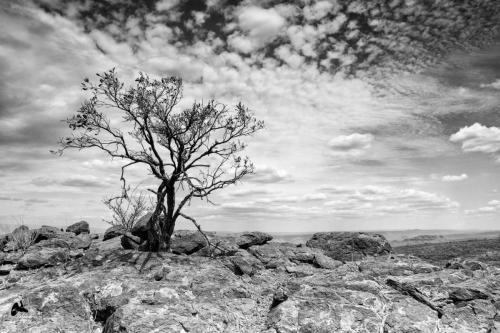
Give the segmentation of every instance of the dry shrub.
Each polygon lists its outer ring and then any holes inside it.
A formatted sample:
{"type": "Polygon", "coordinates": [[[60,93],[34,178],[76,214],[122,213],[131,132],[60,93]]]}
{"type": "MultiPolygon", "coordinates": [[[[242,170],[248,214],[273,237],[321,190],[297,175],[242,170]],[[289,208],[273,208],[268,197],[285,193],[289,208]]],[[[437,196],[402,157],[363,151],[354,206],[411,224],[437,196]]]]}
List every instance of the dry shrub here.
{"type": "Polygon", "coordinates": [[[125,231],[130,231],[137,221],[150,209],[150,205],[148,202],[148,197],[142,192],[137,195],[135,189],[133,192],[124,197],[113,198],[105,201],[105,205],[112,211],[112,220],[104,220],[109,224],[122,227],[125,231]]]}
{"type": "Polygon", "coordinates": [[[22,228],[16,228],[10,235],[9,239],[11,243],[12,242],[14,250],[20,250],[24,252],[31,246],[33,245],[39,233],[35,230],[31,230],[22,228]]]}

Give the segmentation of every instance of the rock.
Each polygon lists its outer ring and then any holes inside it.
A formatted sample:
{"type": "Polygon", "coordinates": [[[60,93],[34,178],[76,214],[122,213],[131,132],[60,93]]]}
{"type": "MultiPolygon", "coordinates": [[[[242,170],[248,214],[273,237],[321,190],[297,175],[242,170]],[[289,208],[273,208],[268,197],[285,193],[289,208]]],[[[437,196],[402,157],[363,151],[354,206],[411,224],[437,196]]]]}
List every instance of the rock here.
{"type": "Polygon", "coordinates": [[[82,233],[90,233],[89,224],[85,221],[79,221],[81,222],[77,222],[71,225],[66,228],[66,232],[72,232],[77,235],[81,234],[82,233]]]}
{"type": "Polygon", "coordinates": [[[6,264],[4,265],[0,265],[0,276],[8,275],[15,267],[15,265],[11,264],[6,264]]]}
{"type": "Polygon", "coordinates": [[[116,225],[114,226],[112,226],[106,230],[103,236],[103,241],[104,241],[117,237],[121,236],[125,231],[123,227],[116,225]]]}
{"type": "Polygon", "coordinates": [[[334,269],[344,264],[340,261],[331,258],[321,253],[318,253],[314,255],[314,264],[321,268],[328,269],[334,269]]]}
{"type": "Polygon", "coordinates": [[[72,233],[66,232],[68,233],[59,233],[56,237],[47,239],[35,244],[39,247],[50,248],[65,248],[69,250],[74,249],[85,249],[85,250],[89,248],[92,242],[89,234],[80,234],[76,236],[72,233]]]}
{"type": "Polygon", "coordinates": [[[310,247],[322,249],[327,256],[337,260],[346,261],[359,260],[367,256],[374,256],[388,254],[393,250],[385,237],[379,234],[359,232],[326,232],[322,233],[317,233],[305,244],[310,247]]]}
{"type": "Polygon", "coordinates": [[[262,245],[273,239],[274,238],[270,235],[262,232],[249,232],[243,234],[239,236],[236,242],[239,247],[243,249],[246,249],[253,245],[262,245]]]}
{"type": "Polygon", "coordinates": [[[94,233],[92,234],[90,234],[90,238],[91,240],[95,240],[99,239],[99,235],[94,233]]]}
{"type": "Polygon", "coordinates": [[[17,261],[16,269],[20,270],[27,269],[32,269],[49,266],[53,266],[59,263],[66,261],[68,257],[67,255],[67,251],[61,248],[45,248],[35,247],[37,248],[32,248],[17,261]]]}
{"type": "Polygon", "coordinates": [[[321,250],[305,247],[297,247],[296,245],[289,243],[269,243],[264,245],[252,246],[247,250],[261,261],[265,266],[266,268],[291,267],[291,263],[298,264],[308,264],[318,268],[333,269],[343,264],[342,262],[333,259],[323,254],[321,250]]]}
{"type": "Polygon", "coordinates": [[[3,264],[16,264],[20,257],[21,259],[22,255],[22,252],[18,251],[17,252],[1,253],[0,254],[0,265],[3,264]]]}
{"type": "Polygon", "coordinates": [[[49,226],[43,226],[38,229],[36,229],[36,231],[37,235],[34,243],[38,243],[44,240],[49,240],[47,239],[55,238],[62,233],[58,228],[49,226]]]}
{"type": "Polygon", "coordinates": [[[139,237],[135,236],[130,233],[127,232],[121,236],[121,246],[125,249],[131,249],[136,250],[138,249],[140,244],[141,244],[141,240],[139,237]]]}
{"type": "Polygon", "coordinates": [[[80,294],[80,290],[71,284],[59,284],[52,282],[48,285],[39,283],[34,285],[23,293],[22,300],[27,311],[13,316],[9,313],[13,304],[21,300],[18,290],[3,292],[0,302],[0,321],[2,324],[0,331],[4,333],[29,332],[99,332],[101,328],[99,324],[91,320],[91,315],[87,301],[80,294]]]}
{"type": "Polygon", "coordinates": [[[468,269],[472,271],[480,270],[484,270],[486,266],[482,263],[478,261],[472,260],[453,260],[447,263],[446,262],[445,268],[452,269],[468,269]]]}
{"type": "Polygon", "coordinates": [[[109,239],[105,241],[99,242],[93,242],[91,246],[91,249],[96,249],[99,251],[113,251],[120,250],[122,249],[121,242],[121,238],[119,237],[114,237],[116,238],[109,239]]]}
{"type": "Polygon", "coordinates": [[[238,251],[237,254],[229,258],[226,265],[234,274],[239,275],[247,275],[252,276],[258,271],[264,269],[263,263],[256,258],[247,252],[245,251],[238,251]]]}
{"type": "Polygon", "coordinates": [[[208,245],[207,241],[199,231],[180,230],[175,232],[171,239],[171,249],[172,253],[179,254],[185,254],[189,255],[195,253],[203,248],[208,245]]]}
{"type": "Polygon", "coordinates": [[[147,213],[147,214],[140,218],[135,224],[130,231],[132,235],[139,237],[141,240],[145,240],[148,238],[148,234],[149,226],[150,226],[149,221],[152,215],[152,213],[147,213]]]}
{"type": "Polygon", "coordinates": [[[465,302],[474,300],[479,299],[488,299],[489,297],[488,295],[481,291],[476,289],[471,288],[453,287],[452,287],[450,292],[449,293],[448,298],[454,302],[454,303],[461,302],[465,302]]]}

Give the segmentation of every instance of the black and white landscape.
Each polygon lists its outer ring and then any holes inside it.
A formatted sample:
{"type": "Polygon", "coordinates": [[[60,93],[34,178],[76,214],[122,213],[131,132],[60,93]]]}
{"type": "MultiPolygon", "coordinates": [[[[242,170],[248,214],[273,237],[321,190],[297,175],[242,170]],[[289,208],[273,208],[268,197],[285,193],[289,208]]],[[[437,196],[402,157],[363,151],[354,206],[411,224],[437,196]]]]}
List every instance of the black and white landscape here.
{"type": "Polygon", "coordinates": [[[496,332],[500,330],[500,229],[497,222],[500,216],[500,3],[494,0],[302,0],[298,1],[210,0],[13,0],[0,3],[0,328],[0,332],[388,332],[496,332]]]}

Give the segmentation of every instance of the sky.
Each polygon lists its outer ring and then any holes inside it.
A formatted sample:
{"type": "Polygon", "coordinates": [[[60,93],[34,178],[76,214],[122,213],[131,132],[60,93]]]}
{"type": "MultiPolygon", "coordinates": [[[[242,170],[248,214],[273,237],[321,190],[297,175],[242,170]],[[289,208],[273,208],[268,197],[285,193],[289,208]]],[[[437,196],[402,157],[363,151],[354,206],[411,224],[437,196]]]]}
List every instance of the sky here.
{"type": "MultiPolygon", "coordinates": [[[[84,219],[96,230],[104,230],[109,213],[102,200],[120,192],[120,160],[112,160],[98,151],[67,151],[62,157],[51,154],[59,138],[71,133],[65,123],[87,97],[79,85],[84,78],[95,79],[95,74],[115,67],[123,80],[131,83],[140,71],[155,77],[181,76],[185,85],[180,111],[196,101],[214,99],[231,107],[240,101],[265,122],[266,128],[247,140],[247,154],[255,164],[255,174],[211,197],[212,203],[195,201],[185,209],[207,230],[234,231],[303,232],[347,230],[454,229],[499,229],[500,209],[500,34],[500,3],[494,0],[454,1],[399,0],[345,1],[160,0],[136,1],[94,0],[76,1],[1,1],[0,5],[0,227],[18,224],[63,226],[84,219]]],[[[135,169],[128,174],[128,181],[144,189],[156,183],[145,170],[135,169]]],[[[179,228],[190,228],[188,222],[179,221],[179,228]]]]}

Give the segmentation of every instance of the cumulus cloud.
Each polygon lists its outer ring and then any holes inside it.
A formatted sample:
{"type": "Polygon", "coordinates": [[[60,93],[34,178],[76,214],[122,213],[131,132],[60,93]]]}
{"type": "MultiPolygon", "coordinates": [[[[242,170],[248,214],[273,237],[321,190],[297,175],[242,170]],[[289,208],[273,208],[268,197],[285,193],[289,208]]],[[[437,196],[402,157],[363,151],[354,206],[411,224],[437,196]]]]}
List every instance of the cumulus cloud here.
{"type": "Polygon", "coordinates": [[[500,212],[500,201],[498,200],[490,200],[487,204],[486,206],[480,207],[476,209],[465,210],[466,215],[475,215],[490,214],[494,214],[500,212]]]}
{"type": "Polygon", "coordinates": [[[328,143],[330,150],[334,155],[347,156],[357,156],[362,154],[371,147],[371,145],[374,139],[373,134],[366,134],[354,133],[349,135],[342,135],[331,139],[328,143]]]}
{"type": "MultiPolygon", "coordinates": [[[[5,78],[0,85],[0,144],[19,147],[26,151],[9,154],[0,162],[6,186],[16,189],[13,175],[22,168],[27,172],[24,179],[37,179],[30,186],[50,186],[56,192],[71,188],[98,187],[99,180],[107,178],[112,168],[90,159],[103,157],[94,155],[74,155],[45,163],[20,163],[35,146],[44,152],[54,148],[55,141],[65,128],[61,122],[81,101],[79,80],[96,72],[115,66],[129,80],[140,70],[155,75],[182,75],[185,83],[185,108],[194,100],[214,98],[230,106],[241,99],[268,125],[266,132],[249,141],[248,155],[252,158],[257,156],[270,165],[286,166],[286,170],[261,166],[255,175],[243,180],[254,186],[272,185],[283,199],[247,207],[250,211],[262,206],[261,215],[267,212],[275,217],[288,212],[319,217],[326,206],[316,207],[322,201],[344,200],[330,197],[336,193],[304,194],[307,187],[335,182],[341,178],[347,182],[359,179],[359,167],[384,163],[387,174],[396,170],[401,161],[390,148],[379,152],[387,137],[370,129],[381,125],[404,132],[399,125],[412,111],[376,98],[377,90],[366,81],[389,68],[393,71],[418,71],[450,51],[454,45],[467,46],[471,40],[478,47],[487,42],[492,30],[494,1],[487,0],[476,6],[449,0],[421,3],[412,1],[370,2],[311,1],[301,4],[242,2],[233,3],[212,1],[184,2],[173,0],[113,3],[109,11],[96,11],[100,3],[92,0],[81,3],[54,0],[44,2],[43,10],[30,1],[1,4],[0,26],[6,37],[0,52],[0,67],[5,78]],[[353,173],[336,173],[325,153],[326,142],[333,137],[329,148],[334,156],[361,157],[373,144],[374,134],[377,139],[377,158],[341,160],[353,173]],[[66,171],[58,180],[42,178],[60,166],[66,171]],[[70,171],[88,175],[90,168],[97,179],[72,178],[70,171]],[[300,208],[295,200],[306,203],[300,208]],[[357,133],[336,137],[339,133],[357,133]]],[[[402,211],[408,207],[387,205],[378,209],[378,213],[402,211]]],[[[425,138],[423,148],[429,148],[429,138],[425,138]]],[[[406,154],[420,155],[422,148],[406,154]]],[[[277,194],[253,194],[275,198],[277,194]]],[[[366,213],[373,202],[367,201],[366,213]]],[[[354,204],[361,199],[353,197],[354,204]]],[[[110,183],[119,184],[115,178],[110,183]]]]}
{"type": "Polygon", "coordinates": [[[325,202],[325,206],[329,208],[332,214],[336,212],[342,212],[354,215],[364,216],[369,214],[382,215],[391,214],[410,213],[415,214],[436,211],[454,211],[460,206],[458,202],[452,200],[444,196],[433,193],[415,189],[403,189],[387,186],[366,186],[359,188],[343,188],[342,191],[338,191],[334,200],[325,202]]]}
{"type": "Polygon", "coordinates": [[[461,128],[459,131],[450,136],[450,141],[456,143],[460,143],[463,151],[467,153],[472,152],[478,152],[495,155],[500,151],[500,128],[484,126],[478,123],[473,124],[473,125],[461,128]]]}
{"type": "Polygon", "coordinates": [[[465,174],[455,175],[445,175],[441,177],[441,180],[444,182],[456,182],[466,180],[468,177],[468,175],[464,173],[465,174]]]}
{"type": "Polygon", "coordinates": [[[480,87],[483,88],[490,88],[500,90],[500,79],[498,79],[490,83],[486,84],[480,84],[480,87]]]}
{"type": "Polygon", "coordinates": [[[255,39],[260,43],[264,43],[269,41],[276,37],[285,24],[285,20],[274,8],[267,9],[251,6],[253,7],[243,7],[239,12],[238,17],[237,15],[239,27],[251,37],[255,39]]]}
{"type": "Polygon", "coordinates": [[[285,170],[272,167],[270,166],[263,165],[259,166],[256,166],[253,174],[248,175],[245,179],[246,182],[261,183],[275,183],[288,182],[292,180],[292,177],[285,170]]]}

